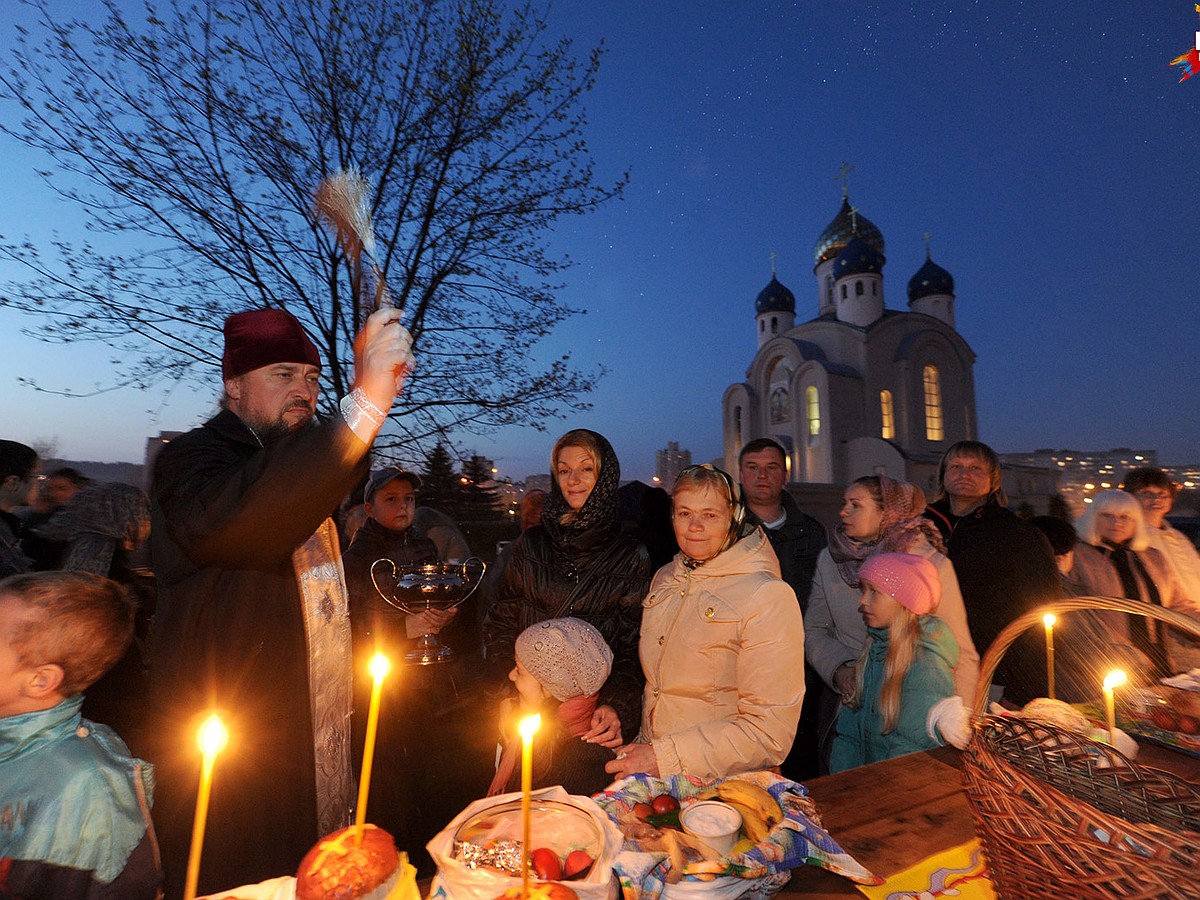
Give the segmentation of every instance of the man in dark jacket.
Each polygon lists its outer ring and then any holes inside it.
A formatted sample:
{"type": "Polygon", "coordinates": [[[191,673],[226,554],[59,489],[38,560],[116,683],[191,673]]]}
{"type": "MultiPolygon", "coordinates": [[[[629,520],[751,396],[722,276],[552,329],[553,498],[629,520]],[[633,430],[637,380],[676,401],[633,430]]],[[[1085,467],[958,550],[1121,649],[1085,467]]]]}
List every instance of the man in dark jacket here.
{"type": "Polygon", "coordinates": [[[159,455],[154,472],[152,552],[159,587],[152,677],[160,705],[158,818],[168,879],[176,890],[182,884],[198,780],[195,725],[210,707],[227,717],[232,740],[217,766],[200,880],[201,894],[293,872],[304,853],[322,835],[350,821],[353,796],[349,759],[350,655],[346,597],[339,573],[337,536],[329,515],[365,472],[366,454],[410,364],[410,339],[394,308],[374,313],[359,336],[353,391],[340,403],[341,414],[314,425],[321,358],[298,321],[284,310],[266,309],[232,315],[225,323],[223,410],[205,424],[171,442],[159,455]]]}
{"type": "Polygon", "coordinates": [[[762,525],[779,560],[782,579],[794,589],[803,613],[807,608],[818,556],[827,543],[824,529],[816,519],[802,512],[784,486],[787,479],[786,452],[780,444],[769,438],[759,438],[745,445],[739,455],[739,478],[748,521],[762,525]]]}
{"type": "MultiPolygon", "coordinates": [[[[1001,486],[1000,459],[990,446],[976,441],[961,441],[948,448],[937,469],[940,499],[928,506],[925,515],[936,524],[946,543],[947,554],[957,574],[973,642],[982,655],[1005,626],[1023,613],[1063,595],[1060,577],[1049,542],[1037,528],[1008,510],[1001,486]]],[[[994,684],[1003,688],[1004,698],[1017,706],[1048,693],[1044,643],[1034,630],[1029,630],[1009,648],[994,674],[994,684]]]]}
{"type": "MultiPolygon", "coordinates": [[[[818,556],[827,543],[824,529],[816,519],[802,512],[784,486],[787,479],[786,454],[783,446],[769,438],[759,438],[746,443],[739,455],[739,478],[748,521],[763,527],[779,561],[782,579],[795,591],[802,612],[806,612],[818,556]]],[[[781,768],[784,775],[798,781],[819,775],[818,714],[821,695],[827,688],[815,671],[805,665],[805,698],[793,747],[781,768]]],[[[803,647],[796,649],[802,659],[803,647]]]]}

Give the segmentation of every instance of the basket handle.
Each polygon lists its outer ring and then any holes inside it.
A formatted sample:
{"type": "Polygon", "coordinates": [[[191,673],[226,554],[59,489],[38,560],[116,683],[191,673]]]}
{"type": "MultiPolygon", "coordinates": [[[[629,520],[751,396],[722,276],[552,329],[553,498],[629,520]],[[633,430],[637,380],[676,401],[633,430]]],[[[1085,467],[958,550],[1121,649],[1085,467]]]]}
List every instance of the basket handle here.
{"type": "Polygon", "coordinates": [[[1014,619],[997,636],[988,648],[981,661],[973,708],[975,715],[985,714],[991,680],[1003,655],[1019,635],[1035,624],[1041,624],[1045,613],[1057,614],[1082,610],[1108,610],[1154,618],[1200,639],[1200,620],[1158,605],[1124,598],[1100,596],[1086,596],[1061,599],[1043,605],[1014,619]]]}

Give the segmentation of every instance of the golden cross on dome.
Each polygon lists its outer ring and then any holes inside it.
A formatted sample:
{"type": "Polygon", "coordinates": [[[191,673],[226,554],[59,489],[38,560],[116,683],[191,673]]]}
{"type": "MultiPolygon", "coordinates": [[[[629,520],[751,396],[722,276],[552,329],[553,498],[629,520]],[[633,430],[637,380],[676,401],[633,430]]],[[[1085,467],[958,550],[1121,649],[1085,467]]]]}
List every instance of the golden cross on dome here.
{"type": "Polygon", "coordinates": [[[844,160],[839,168],[839,175],[835,177],[835,182],[840,181],[842,186],[842,191],[844,199],[848,197],[848,176],[850,172],[854,171],[854,167],[844,160]]]}
{"type": "Polygon", "coordinates": [[[932,235],[930,232],[926,231],[923,234],[923,239],[925,243],[927,258],[930,258],[930,242],[932,235]]]}
{"type": "Polygon", "coordinates": [[[772,251],[769,256],[770,256],[771,266],[771,273],[773,279],[776,275],[776,266],[777,252],[772,251]]]}

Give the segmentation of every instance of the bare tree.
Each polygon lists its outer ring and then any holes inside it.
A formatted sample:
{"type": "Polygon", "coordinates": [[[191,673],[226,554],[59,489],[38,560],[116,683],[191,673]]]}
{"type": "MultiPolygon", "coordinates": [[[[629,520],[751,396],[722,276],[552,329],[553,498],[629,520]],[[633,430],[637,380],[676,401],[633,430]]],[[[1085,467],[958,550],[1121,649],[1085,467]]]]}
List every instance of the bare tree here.
{"type": "Polygon", "coordinates": [[[30,314],[29,332],[50,342],[97,341],[113,348],[112,385],[148,386],[193,378],[211,379],[219,358],[221,323],[229,312],[262,305],[287,308],[300,318],[320,348],[326,365],[326,404],[333,404],[351,381],[354,304],[346,258],[312,213],[313,191],[323,176],[354,165],[374,183],[370,204],[378,241],[377,258],[414,334],[420,366],[393,412],[393,442],[409,443],[454,430],[481,431],[512,423],[534,424],[585,404],[597,372],[576,372],[567,356],[539,361],[537,344],[574,311],[555,298],[556,278],[570,262],[550,254],[548,230],[561,216],[586,213],[620,194],[627,179],[599,185],[585,141],[582,101],[597,75],[599,48],[578,58],[569,40],[550,38],[545,21],[529,6],[511,9],[501,0],[149,0],[136,24],[112,1],[98,20],[55,21],[45,0],[26,0],[39,14],[39,28],[21,35],[18,51],[0,75],[3,94],[21,103],[26,116],[6,133],[47,156],[46,182],[74,203],[98,240],[41,247],[28,240],[0,235],[0,253],[29,267],[30,278],[5,286],[0,304],[30,314]]]}

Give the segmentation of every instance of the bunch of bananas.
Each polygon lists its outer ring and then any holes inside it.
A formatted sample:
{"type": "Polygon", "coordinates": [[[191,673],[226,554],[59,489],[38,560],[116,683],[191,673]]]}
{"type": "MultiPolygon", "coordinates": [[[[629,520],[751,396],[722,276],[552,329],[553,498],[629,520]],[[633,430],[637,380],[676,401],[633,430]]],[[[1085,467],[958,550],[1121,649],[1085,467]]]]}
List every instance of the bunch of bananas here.
{"type": "Polygon", "coordinates": [[[749,782],[734,778],[720,782],[712,790],[716,798],[732,806],[741,814],[744,834],[750,841],[756,844],[764,839],[772,827],[783,819],[783,811],[777,800],[765,789],[749,782]]]}

